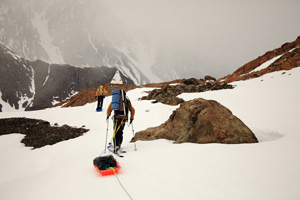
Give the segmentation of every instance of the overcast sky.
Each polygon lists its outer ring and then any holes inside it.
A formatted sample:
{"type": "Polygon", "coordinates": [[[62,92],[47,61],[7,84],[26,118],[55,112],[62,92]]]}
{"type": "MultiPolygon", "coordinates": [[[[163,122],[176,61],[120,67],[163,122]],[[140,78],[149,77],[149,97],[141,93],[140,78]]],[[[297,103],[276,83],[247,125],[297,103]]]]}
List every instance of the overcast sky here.
{"type": "Polygon", "coordinates": [[[129,28],[141,28],[164,38],[178,47],[183,48],[198,55],[203,61],[203,65],[209,68],[208,73],[214,74],[225,73],[224,75],[231,73],[239,67],[254,59],[268,51],[281,46],[283,43],[294,41],[300,34],[300,0],[193,0],[103,0],[104,4],[129,28]]]}

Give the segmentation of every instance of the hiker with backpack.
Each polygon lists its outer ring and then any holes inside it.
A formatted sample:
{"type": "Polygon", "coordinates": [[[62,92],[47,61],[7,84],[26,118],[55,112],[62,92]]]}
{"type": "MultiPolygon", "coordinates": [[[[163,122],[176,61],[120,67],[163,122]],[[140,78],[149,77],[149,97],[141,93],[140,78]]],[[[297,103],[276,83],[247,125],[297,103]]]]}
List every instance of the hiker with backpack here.
{"type": "Polygon", "coordinates": [[[126,92],[123,90],[114,90],[113,92],[112,101],[109,106],[107,110],[107,120],[108,120],[111,113],[114,109],[114,117],[113,115],[114,124],[113,128],[114,128],[113,142],[114,148],[114,152],[116,153],[120,150],[123,139],[123,130],[125,126],[125,122],[127,122],[128,120],[128,115],[130,110],[130,125],[134,119],[135,111],[129,99],[126,95],[126,92]]]}
{"type": "Polygon", "coordinates": [[[102,111],[103,101],[104,97],[105,99],[105,95],[103,94],[107,93],[105,94],[109,93],[107,91],[103,86],[104,85],[100,85],[97,89],[95,96],[95,98],[98,98],[98,102],[97,106],[96,111],[102,111]]]}

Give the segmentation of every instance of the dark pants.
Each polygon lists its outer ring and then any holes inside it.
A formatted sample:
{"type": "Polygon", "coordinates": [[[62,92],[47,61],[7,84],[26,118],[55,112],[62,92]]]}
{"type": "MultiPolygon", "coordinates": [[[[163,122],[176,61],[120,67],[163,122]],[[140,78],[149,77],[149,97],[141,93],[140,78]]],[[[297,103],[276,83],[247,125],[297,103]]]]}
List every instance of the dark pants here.
{"type": "Polygon", "coordinates": [[[125,121],[126,121],[125,119],[115,118],[114,121],[114,133],[113,142],[115,147],[119,146],[118,147],[120,148],[123,140],[123,130],[125,126],[125,121]]]}
{"type": "Polygon", "coordinates": [[[104,96],[102,95],[100,96],[98,96],[98,102],[97,109],[102,109],[104,96]]]}

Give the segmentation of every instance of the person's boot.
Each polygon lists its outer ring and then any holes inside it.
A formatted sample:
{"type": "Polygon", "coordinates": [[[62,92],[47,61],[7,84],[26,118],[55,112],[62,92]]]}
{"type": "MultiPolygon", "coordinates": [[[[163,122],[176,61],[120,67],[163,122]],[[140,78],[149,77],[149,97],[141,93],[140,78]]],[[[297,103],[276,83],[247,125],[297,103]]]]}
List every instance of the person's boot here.
{"type": "Polygon", "coordinates": [[[115,153],[117,153],[120,149],[119,145],[118,147],[117,145],[115,148],[115,153]]]}

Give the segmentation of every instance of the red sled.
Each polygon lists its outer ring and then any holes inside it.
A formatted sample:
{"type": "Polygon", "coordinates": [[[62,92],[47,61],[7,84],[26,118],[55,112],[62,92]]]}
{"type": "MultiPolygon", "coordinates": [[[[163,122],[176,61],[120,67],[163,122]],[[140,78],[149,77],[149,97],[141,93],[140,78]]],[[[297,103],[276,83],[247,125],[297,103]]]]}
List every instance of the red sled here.
{"type": "Polygon", "coordinates": [[[120,165],[115,159],[112,155],[107,155],[109,156],[101,156],[94,159],[93,162],[95,168],[102,176],[111,175],[118,173],[118,172],[121,167],[120,165]]]}
{"type": "Polygon", "coordinates": [[[112,168],[104,170],[100,170],[97,166],[94,165],[94,166],[96,170],[97,171],[103,176],[112,175],[116,173],[118,173],[118,172],[121,167],[117,161],[117,166],[116,168],[112,168]]]}

